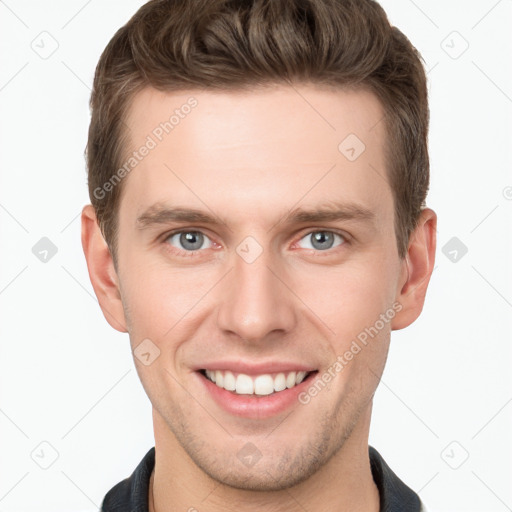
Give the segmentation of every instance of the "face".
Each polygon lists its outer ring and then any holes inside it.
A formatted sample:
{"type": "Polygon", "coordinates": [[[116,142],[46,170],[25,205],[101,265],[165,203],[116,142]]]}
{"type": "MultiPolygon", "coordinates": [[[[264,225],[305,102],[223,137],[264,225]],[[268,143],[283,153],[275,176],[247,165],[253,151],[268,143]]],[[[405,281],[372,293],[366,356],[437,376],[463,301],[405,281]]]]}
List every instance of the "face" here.
{"type": "Polygon", "coordinates": [[[249,93],[191,91],[165,94],[149,88],[135,96],[127,120],[130,130],[130,153],[144,145],[149,148],[125,177],[119,209],[118,265],[117,276],[124,317],[132,346],[140,378],[153,406],[156,438],[176,442],[191,460],[211,478],[237,488],[266,490],[281,489],[305,480],[329,462],[369,417],[372,398],[385,363],[393,317],[401,310],[400,291],[404,284],[405,264],[398,256],[394,222],[394,204],[385,169],[385,131],[382,106],[372,93],[361,91],[333,91],[311,86],[292,87],[278,86],[249,93]],[[175,113],[171,128],[164,124],[175,113]]]}

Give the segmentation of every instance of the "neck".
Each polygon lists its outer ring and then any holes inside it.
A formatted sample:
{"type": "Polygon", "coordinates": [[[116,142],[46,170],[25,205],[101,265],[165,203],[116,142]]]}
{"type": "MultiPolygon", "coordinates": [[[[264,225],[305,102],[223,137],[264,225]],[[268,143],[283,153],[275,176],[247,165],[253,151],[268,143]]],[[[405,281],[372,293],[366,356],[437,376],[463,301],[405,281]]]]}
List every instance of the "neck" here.
{"type": "Polygon", "coordinates": [[[149,500],[149,512],[169,512],[177,510],[220,512],[245,510],[244,512],[268,511],[275,512],[297,512],[321,510],[323,512],[346,511],[357,512],[378,512],[380,504],[378,491],[372,476],[368,452],[368,440],[371,409],[371,403],[368,410],[363,413],[349,438],[328,462],[306,481],[292,487],[278,491],[262,492],[239,489],[228,486],[211,478],[197,466],[183,449],[158,413],[154,410],[155,452],[155,467],[150,479],[149,500]]]}

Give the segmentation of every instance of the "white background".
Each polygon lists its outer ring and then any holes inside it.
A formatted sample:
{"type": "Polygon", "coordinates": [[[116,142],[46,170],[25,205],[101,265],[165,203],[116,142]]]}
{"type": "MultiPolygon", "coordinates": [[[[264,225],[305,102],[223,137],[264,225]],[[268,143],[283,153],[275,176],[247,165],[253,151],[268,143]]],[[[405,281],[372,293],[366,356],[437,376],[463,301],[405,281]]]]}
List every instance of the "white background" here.
{"type": "MultiPolygon", "coordinates": [[[[91,288],[80,243],[79,210],[88,201],[84,156],[89,118],[88,103],[95,65],[110,37],[144,3],[140,0],[4,1],[0,2],[1,63],[0,68],[0,211],[2,248],[0,270],[0,512],[97,510],[105,493],[116,483],[129,475],[153,443],[150,408],[135,371],[127,335],[118,334],[105,322],[91,288]],[[59,251],[45,264],[31,252],[41,237],[48,237],[59,251]],[[43,39],[47,50],[58,43],[56,51],[44,60],[32,48],[43,39]],[[38,465],[51,463],[54,449],[59,458],[46,470],[38,465]]],[[[431,511],[512,511],[512,408],[511,335],[512,145],[511,0],[383,0],[392,23],[399,27],[422,53],[428,70],[431,113],[431,188],[428,203],[439,215],[437,260],[423,314],[413,326],[393,334],[388,364],[376,396],[370,441],[399,476],[421,496],[431,511]],[[454,262],[441,250],[455,236],[469,251],[454,262]]]]}

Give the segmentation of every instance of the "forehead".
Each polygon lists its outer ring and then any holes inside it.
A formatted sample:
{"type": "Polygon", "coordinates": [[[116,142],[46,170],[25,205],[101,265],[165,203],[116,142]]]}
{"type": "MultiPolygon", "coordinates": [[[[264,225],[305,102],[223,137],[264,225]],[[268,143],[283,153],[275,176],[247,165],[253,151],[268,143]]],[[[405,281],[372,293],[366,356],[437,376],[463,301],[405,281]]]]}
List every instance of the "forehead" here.
{"type": "Polygon", "coordinates": [[[146,88],[134,97],[125,121],[129,131],[127,159],[136,151],[136,160],[124,179],[122,201],[135,216],[155,203],[167,203],[206,209],[216,212],[257,213],[261,222],[272,222],[272,218],[298,204],[305,206],[332,201],[357,203],[386,216],[392,207],[392,196],[386,176],[384,152],[385,137],[382,106],[374,94],[363,90],[336,90],[303,85],[260,88],[250,92],[189,90],[168,93],[146,88]]]}

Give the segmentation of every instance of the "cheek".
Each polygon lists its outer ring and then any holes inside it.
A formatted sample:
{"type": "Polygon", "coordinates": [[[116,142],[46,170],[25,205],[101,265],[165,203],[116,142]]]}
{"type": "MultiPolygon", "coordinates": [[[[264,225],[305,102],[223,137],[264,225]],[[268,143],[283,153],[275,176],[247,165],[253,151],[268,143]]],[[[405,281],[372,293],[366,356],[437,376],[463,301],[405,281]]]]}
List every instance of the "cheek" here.
{"type": "Polygon", "coordinates": [[[348,262],[336,268],[310,265],[308,269],[294,269],[293,289],[302,300],[329,329],[330,337],[342,343],[355,337],[366,328],[373,326],[383,313],[393,306],[395,295],[395,278],[392,263],[382,256],[379,258],[369,258],[352,262],[348,262]]]}
{"type": "Polygon", "coordinates": [[[208,291],[213,276],[211,271],[207,272],[191,268],[173,268],[169,265],[161,262],[153,262],[149,259],[145,260],[141,257],[134,257],[125,259],[123,267],[128,270],[121,273],[123,296],[123,302],[129,311],[133,326],[139,332],[144,329],[158,338],[166,334],[173,326],[187,315],[208,291]]]}

